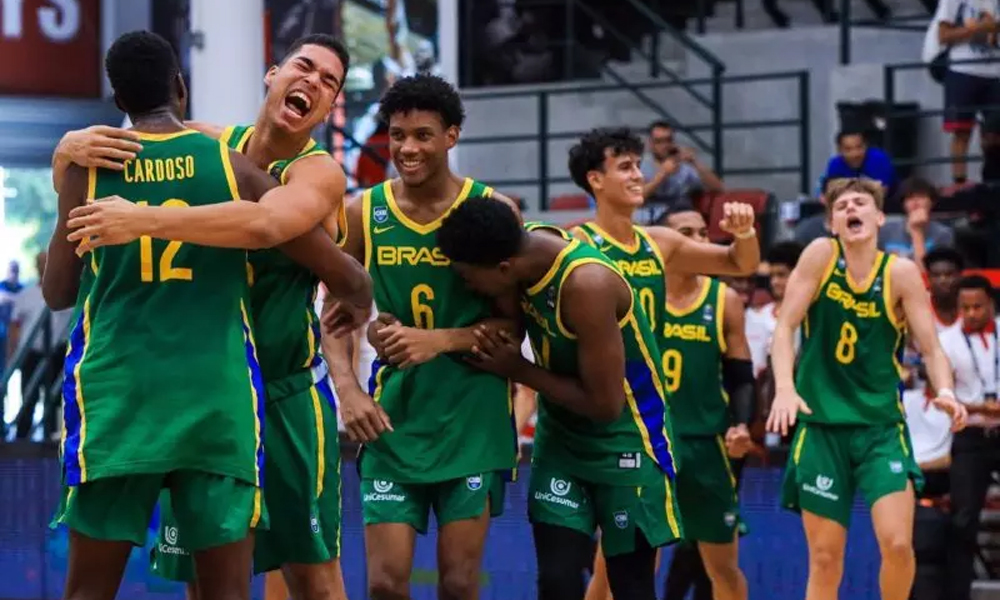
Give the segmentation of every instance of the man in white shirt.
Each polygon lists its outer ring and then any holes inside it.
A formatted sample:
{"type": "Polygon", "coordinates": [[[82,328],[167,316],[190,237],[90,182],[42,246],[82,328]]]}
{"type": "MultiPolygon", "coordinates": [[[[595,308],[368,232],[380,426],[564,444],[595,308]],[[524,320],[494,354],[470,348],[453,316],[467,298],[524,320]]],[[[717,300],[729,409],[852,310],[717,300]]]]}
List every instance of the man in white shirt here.
{"type": "Polygon", "coordinates": [[[944,80],[946,111],[943,130],[952,134],[951,154],[953,181],[958,184],[967,180],[967,157],[969,144],[978,112],[1000,103],[1000,61],[971,63],[962,61],[1000,59],[1000,53],[997,49],[997,33],[1000,29],[997,20],[1000,11],[997,0],[941,0],[935,18],[938,23],[938,40],[942,46],[949,46],[949,68],[944,80]]]}
{"type": "MultiPolygon", "coordinates": [[[[43,326],[30,341],[21,366],[22,405],[18,414],[16,434],[19,439],[29,437],[34,419],[35,408],[40,397],[45,398],[52,385],[54,385],[62,368],[66,348],[65,338],[73,311],[70,309],[48,313],[48,332],[43,326]],[[29,386],[39,369],[44,369],[37,387],[32,391],[29,386]]],[[[23,289],[14,299],[10,333],[15,351],[22,345],[29,343],[28,337],[34,329],[37,321],[47,311],[40,286],[47,257],[45,251],[36,255],[37,281],[23,289]]],[[[56,406],[45,405],[43,420],[45,435],[50,438],[56,431],[56,406]]]]}
{"type": "Polygon", "coordinates": [[[952,600],[969,600],[972,581],[974,577],[973,562],[976,550],[980,516],[991,481],[991,472],[1000,468],[1000,405],[997,401],[998,383],[1000,372],[997,320],[990,283],[986,278],[977,275],[963,278],[960,283],[958,301],[962,325],[946,329],[939,336],[942,348],[953,367],[956,399],[967,406],[969,414],[968,428],[954,435],[951,454],[950,491],[952,507],[952,532],[948,557],[948,593],[944,596],[952,600]]]}

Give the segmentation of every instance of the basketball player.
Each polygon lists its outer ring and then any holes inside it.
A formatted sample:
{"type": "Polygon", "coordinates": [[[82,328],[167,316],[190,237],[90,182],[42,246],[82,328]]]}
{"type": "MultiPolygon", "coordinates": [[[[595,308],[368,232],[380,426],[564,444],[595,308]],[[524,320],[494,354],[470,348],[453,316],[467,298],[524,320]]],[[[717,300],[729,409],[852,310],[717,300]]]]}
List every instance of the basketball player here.
{"type": "MultiPolygon", "coordinates": [[[[498,297],[519,291],[537,366],[522,358],[517,340],[505,332],[479,331],[473,364],[526,385],[539,392],[539,412],[531,477],[529,509],[539,570],[538,597],[543,600],[583,597],[584,585],[579,568],[581,556],[588,556],[594,531],[600,526],[610,588],[616,600],[653,599],[656,549],[683,537],[672,481],[675,471],[664,384],[654,334],[637,295],[609,257],[552,226],[533,225],[523,229],[512,209],[487,200],[473,198],[455,209],[446,219],[437,237],[442,250],[470,286],[482,293],[498,297]]],[[[592,186],[601,180],[599,172],[587,175],[592,186]]],[[[752,227],[752,217],[741,224],[752,227]]]]}
{"type": "Polygon", "coordinates": [[[923,351],[930,380],[938,394],[931,402],[951,416],[954,431],[964,428],[968,413],[954,398],[951,367],[938,342],[931,308],[919,269],[913,262],[878,251],[876,234],[884,221],[882,186],[869,179],[844,179],[831,182],[828,188],[828,217],[835,237],[815,240],[804,251],[789,280],[775,332],[772,353],[776,395],[766,427],[783,435],[800,419],[786,471],[782,504],[801,513],[811,557],[806,600],[836,600],[842,573],[847,531],[855,492],[860,490],[869,506],[882,556],[880,579],[881,597],[885,600],[905,600],[910,593],[915,566],[912,544],[915,486],[920,486],[922,477],[914,459],[900,400],[900,357],[905,328],[909,328],[923,351]],[[793,380],[793,332],[801,323],[805,334],[797,375],[793,380]]]}
{"type": "Polygon", "coordinates": [[[187,95],[172,48],[165,40],[146,31],[122,35],[107,52],[106,67],[118,106],[128,114],[143,148],[122,172],[70,166],[60,183],[58,224],[51,240],[43,284],[45,300],[53,310],[72,306],[78,286],[77,320],[70,335],[64,388],[63,497],[54,522],[71,528],[65,599],[114,599],[133,546],[142,546],[161,489],[168,489],[180,524],[185,528],[199,586],[208,598],[249,599],[254,529],[267,521],[260,491],[263,456],[261,437],[264,391],[246,306],[249,301],[246,251],[207,248],[144,238],[128,245],[97,249],[87,260],[78,257],[75,244],[67,240],[69,209],[101,196],[116,194],[157,205],[197,206],[263,196],[273,184],[267,176],[217,141],[182,126],[187,95]],[[140,169],[148,176],[139,182],[134,174],[140,169]]]}
{"type": "MultiPolygon", "coordinates": [[[[264,572],[281,568],[295,599],[345,598],[338,559],[340,548],[340,461],[335,409],[319,345],[319,328],[312,304],[317,278],[274,250],[251,252],[253,282],[251,307],[267,391],[267,501],[273,513],[270,530],[258,536],[255,552],[255,571],[264,572]]],[[[297,41],[282,62],[267,72],[268,93],[255,125],[221,128],[203,124],[191,124],[245,155],[281,182],[257,210],[238,203],[185,211],[135,206],[124,201],[102,202],[78,210],[73,224],[81,227],[73,237],[99,236],[92,245],[114,243],[142,234],[214,246],[260,248],[323,224],[327,232],[334,233],[345,184],[342,170],[327,153],[318,149],[309,134],[327,117],[342,86],[350,60],[341,42],[325,34],[312,34],[297,41]]],[[[184,547],[184,531],[173,526],[168,509],[161,525],[161,538],[153,569],[169,579],[188,580],[191,574],[184,547]]],[[[342,331],[364,321],[371,307],[370,283],[360,266],[351,261],[360,273],[338,286],[327,286],[340,301],[342,331]]],[[[105,154],[98,149],[124,145],[116,131],[117,143],[102,130],[64,139],[65,154],[80,162],[105,154]]],[[[355,273],[346,263],[340,270],[355,273]]]]}
{"type": "MultiPolygon", "coordinates": [[[[352,439],[365,444],[359,457],[370,597],[377,600],[410,598],[409,586],[416,536],[427,532],[430,510],[434,511],[438,525],[438,598],[450,600],[471,600],[478,597],[481,559],[490,518],[502,514],[505,477],[514,467],[517,447],[508,380],[472,367],[453,355],[470,349],[475,342],[473,326],[494,316],[492,301],[470,291],[438,248],[435,236],[445,215],[472,196],[491,196],[491,202],[506,206],[514,204],[479,182],[456,175],[448,168],[448,152],[457,143],[465,113],[458,93],[449,83],[435,76],[420,75],[398,79],[381,99],[380,116],[388,125],[391,157],[400,177],[370,189],[349,204],[343,248],[365,265],[373,280],[379,314],[369,339],[378,352],[367,394],[362,390],[350,365],[348,341],[323,337],[345,424],[352,439]]],[[[505,314],[517,316],[516,301],[510,301],[505,314]]],[[[512,322],[492,320],[494,326],[515,329],[512,322]]]]}
{"type": "MultiPolygon", "coordinates": [[[[730,248],[699,243],[693,239],[700,233],[685,220],[679,228],[638,227],[633,224],[633,215],[642,205],[642,174],[638,170],[643,148],[641,140],[627,129],[597,129],[584,136],[570,151],[569,168],[574,180],[580,188],[594,196],[598,204],[595,221],[584,224],[574,230],[575,236],[599,249],[615,262],[638,293],[661,352],[665,352],[671,330],[665,323],[664,309],[668,310],[666,277],[671,272],[690,279],[698,272],[722,274],[744,274],[753,272],[759,260],[759,249],[753,227],[730,248]]],[[[712,471],[726,486],[720,497],[730,498],[734,495],[726,471],[712,471]]],[[[741,579],[737,565],[734,573],[727,573],[721,561],[716,573],[730,581],[741,579]]],[[[603,561],[598,557],[592,588],[604,581],[603,561]]],[[[750,206],[733,204],[726,210],[734,210],[737,206],[746,214],[753,214],[750,206]]],[[[743,445],[750,440],[744,426],[737,434],[743,445]]],[[[740,396],[740,401],[749,401],[746,412],[752,414],[753,398],[740,396]]],[[[744,378],[752,391],[752,373],[744,372],[744,378]]],[[[720,523],[725,523],[723,515],[728,509],[715,515],[720,523]]],[[[714,444],[711,452],[719,454],[714,444]]],[[[594,591],[594,598],[602,596],[594,591]]],[[[733,560],[725,563],[735,565],[733,560]]]]}

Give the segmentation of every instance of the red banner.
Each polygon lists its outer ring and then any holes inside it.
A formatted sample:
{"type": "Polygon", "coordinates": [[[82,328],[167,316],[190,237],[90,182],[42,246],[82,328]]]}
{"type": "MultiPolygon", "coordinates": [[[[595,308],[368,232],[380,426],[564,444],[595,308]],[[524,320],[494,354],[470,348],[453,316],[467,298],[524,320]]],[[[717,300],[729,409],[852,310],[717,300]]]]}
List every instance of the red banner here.
{"type": "Polygon", "coordinates": [[[0,0],[0,94],[11,94],[45,96],[96,97],[100,96],[101,80],[100,32],[100,0],[0,0]]]}

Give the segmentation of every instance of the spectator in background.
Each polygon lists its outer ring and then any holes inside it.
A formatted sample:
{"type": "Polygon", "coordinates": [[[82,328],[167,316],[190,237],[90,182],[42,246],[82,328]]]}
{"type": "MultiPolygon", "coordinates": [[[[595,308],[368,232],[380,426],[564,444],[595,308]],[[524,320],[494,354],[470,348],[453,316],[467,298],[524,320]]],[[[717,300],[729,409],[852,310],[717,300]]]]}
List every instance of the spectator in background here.
{"type": "Polygon", "coordinates": [[[991,108],[1000,104],[1000,53],[997,49],[997,33],[1000,29],[997,20],[999,11],[997,0],[940,0],[938,11],[938,39],[941,45],[949,48],[949,68],[944,80],[945,106],[944,131],[952,134],[951,151],[953,180],[957,185],[967,181],[967,158],[970,140],[976,124],[977,112],[989,113],[991,108]],[[962,61],[983,61],[976,63],[962,63],[962,61]]]}
{"type": "Polygon", "coordinates": [[[901,184],[900,193],[904,217],[889,217],[879,231],[879,246],[887,252],[914,260],[922,269],[924,265],[924,258],[927,252],[937,247],[950,246],[954,245],[954,234],[950,227],[942,223],[931,220],[931,210],[937,198],[937,188],[925,179],[914,177],[908,179],[901,184]]]}
{"type": "Polygon", "coordinates": [[[6,357],[12,357],[16,349],[8,333],[10,323],[12,316],[15,296],[24,288],[19,279],[20,269],[18,261],[10,261],[6,278],[0,282],[0,379],[6,370],[6,357]]]}
{"type": "MultiPolygon", "coordinates": [[[[757,309],[752,309],[747,312],[745,324],[747,340],[750,348],[755,377],[760,377],[768,365],[771,343],[778,313],[780,309],[788,279],[805,246],[795,241],[786,241],[774,244],[768,251],[766,256],[769,284],[773,301],[757,309]]],[[[796,335],[796,350],[798,347],[798,335],[796,335]]]]}
{"type": "Polygon", "coordinates": [[[853,130],[845,130],[838,133],[836,140],[838,153],[831,157],[819,185],[824,192],[830,180],[841,178],[855,178],[866,177],[880,182],[886,190],[886,197],[890,196],[895,190],[897,182],[895,170],[888,154],[878,147],[869,147],[862,132],[853,130]]]}
{"type": "MultiPolygon", "coordinates": [[[[34,420],[35,408],[39,398],[47,398],[47,393],[55,383],[61,371],[66,350],[65,339],[73,309],[49,313],[48,331],[40,330],[27,347],[21,367],[22,406],[18,414],[16,436],[22,439],[29,437],[34,420]],[[29,384],[44,363],[44,368],[38,386],[33,393],[29,394],[29,384]]],[[[36,256],[37,281],[23,289],[15,298],[13,317],[11,323],[11,333],[15,347],[28,342],[27,336],[33,331],[36,322],[46,310],[45,302],[42,296],[41,287],[47,256],[44,251],[36,256]]],[[[51,438],[56,431],[56,406],[44,405],[43,424],[45,439],[51,438]]]]}
{"type": "Polygon", "coordinates": [[[954,435],[951,454],[950,485],[952,531],[948,555],[947,600],[969,600],[974,573],[974,559],[978,544],[977,539],[981,513],[991,481],[991,472],[1000,468],[1000,446],[997,442],[996,428],[1000,423],[1000,406],[997,402],[999,367],[997,323],[990,282],[982,276],[967,276],[959,284],[959,308],[963,325],[947,329],[940,334],[941,347],[951,363],[954,373],[956,399],[965,404],[969,411],[968,428],[954,435]]]}
{"type": "Polygon", "coordinates": [[[720,192],[724,189],[723,183],[713,171],[697,159],[693,150],[676,144],[674,128],[668,123],[663,121],[656,121],[650,125],[648,132],[648,144],[651,160],[643,160],[641,168],[646,181],[643,194],[646,201],[646,217],[649,224],[657,223],[670,206],[680,201],[686,201],[696,205],[695,201],[700,193],[705,192],[711,193],[720,192]]]}
{"type": "Polygon", "coordinates": [[[931,302],[935,315],[935,323],[939,333],[959,322],[960,318],[958,307],[959,286],[964,268],[963,258],[958,251],[950,247],[938,247],[925,254],[923,261],[923,267],[928,277],[931,296],[931,302]]]}

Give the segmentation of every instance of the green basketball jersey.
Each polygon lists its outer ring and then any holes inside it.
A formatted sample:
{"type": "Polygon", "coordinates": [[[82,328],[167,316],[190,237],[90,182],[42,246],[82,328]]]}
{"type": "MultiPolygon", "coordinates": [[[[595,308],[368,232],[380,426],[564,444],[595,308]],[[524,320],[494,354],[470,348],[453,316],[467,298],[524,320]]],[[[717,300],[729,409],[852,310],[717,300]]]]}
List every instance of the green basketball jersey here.
{"type": "Polygon", "coordinates": [[[662,331],[662,362],[666,387],[670,395],[670,408],[675,433],[680,436],[714,436],[725,432],[729,428],[728,397],[722,385],[722,360],[726,350],[724,331],[725,283],[703,276],[701,293],[689,307],[678,309],[667,303],[662,331]]]}
{"type": "MultiPolygon", "coordinates": [[[[646,473],[640,468],[643,460],[651,460],[666,474],[673,476],[675,472],[670,431],[670,418],[666,410],[666,396],[661,368],[657,360],[659,353],[652,328],[640,309],[639,293],[633,290],[633,304],[627,316],[619,322],[625,350],[625,387],[627,402],[620,417],[614,423],[599,423],[561,407],[540,394],[535,439],[534,461],[556,465],[573,475],[592,482],[622,485],[641,485],[646,473]]],[[[568,242],[544,277],[524,292],[521,301],[529,337],[539,366],[562,376],[579,377],[577,337],[563,326],[558,309],[562,284],[576,267],[599,263],[625,278],[611,260],[595,248],[571,238],[563,231],[547,225],[532,223],[526,226],[529,231],[548,229],[563,235],[568,242]]]]}
{"type": "MultiPolygon", "coordinates": [[[[367,446],[361,469],[364,477],[407,483],[432,483],[493,471],[507,471],[515,467],[516,447],[510,382],[470,366],[459,356],[441,355],[426,363],[405,369],[374,361],[368,392],[385,408],[395,428],[367,446]]],[[[379,311],[393,314],[405,326],[426,329],[465,328],[492,316],[492,302],[470,291],[437,246],[436,233],[444,216],[428,224],[418,224],[404,214],[393,196],[391,180],[365,191],[363,198],[364,263],[373,280],[375,302],[379,311]]],[[[490,196],[493,189],[467,178],[455,206],[471,195],[490,196]]]]}
{"type": "MultiPolygon", "coordinates": [[[[243,250],[214,248],[144,237],[129,244],[97,248],[84,266],[77,317],[68,340],[64,390],[65,435],[63,448],[66,483],[76,485],[101,478],[187,469],[215,473],[260,485],[263,458],[261,440],[264,391],[248,315],[247,255],[243,250]]],[[[158,206],[201,206],[240,198],[226,146],[199,133],[187,130],[169,134],[141,134],[143,149],[121,172],[89,169],[88,199],[118,195],[135,202],[158,206]]]]}
{"type": "MultiPolygon", "coordinates": [[[[324,365],[320,349],[321,338],[315,304],[318,279],[312,272],[298,264],[276,249],[264,249],[250,252],[251,309],[262,370],[268,393],[268,401],[275,401],[310,387],[316,379],[310,369],[316,367],[321,371],[324,365]]],[[[272,162],[267,169],[270,175],[284,185],[289,167],[296,161],[309,156],[327,153],[310,140],[297,155],[290,159],[272,162]]],[[[224,130],[221,140],[239,153],[244,153],[254,130],[254,126],[231,126],[224,130]]]]}
{"type": "Polygon", "coordinates": [[[796,389],[812,411],[812,415],[802,414],[799,419],[808,422],[843,425],[877,425],[901,422],[904,418],[901,396],[901,357],[903,349],[904,327],[896,314],[891,298],[891,266],[895,258],[880,251],[867,281],[858,284],[850,277],[839,241],[832,239],[833,255],[803,323],[803,343],[796,375],[796,389]]]}
{"type": "MultiPolygon", "coordinates": [[[[666,304],[666,290],[664,260],[659,248],[643,227],[634,226],[635,237],[630,247],[614,239],[594,222],[579,225],[578,229],[589,243],[598,249],[615,263],[639,296],[641,306],[654,332],[659,333],[663,318],[663,311],[666,304]]],[[[658,335],[658,346],[662,340],[658,335]]]]}

